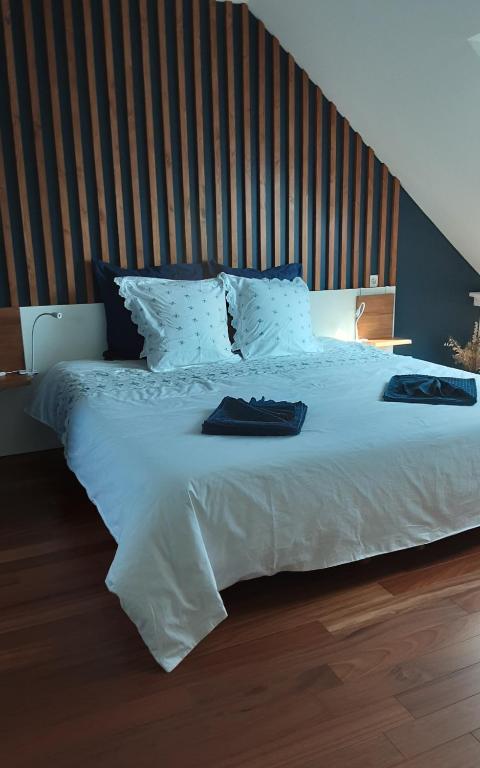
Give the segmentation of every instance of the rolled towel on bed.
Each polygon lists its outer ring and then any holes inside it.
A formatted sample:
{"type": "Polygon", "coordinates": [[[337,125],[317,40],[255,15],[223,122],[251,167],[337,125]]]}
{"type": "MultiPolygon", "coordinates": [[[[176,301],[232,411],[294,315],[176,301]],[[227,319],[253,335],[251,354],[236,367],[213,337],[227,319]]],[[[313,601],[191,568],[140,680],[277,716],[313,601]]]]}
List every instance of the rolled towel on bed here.
{"type": "Polygon", "coordinates": [[[432,377],[434,376],[412,375],[396,375],[391,378],[387,385],[383,394],[383,400],[391,402],[399,402],[452,405],[474,405],[477,400],[476,380],[472,378],[432,377]]]}
{"type": "Polygon", "coordinates": [[[217,408],[202,425],[202,432],[206,434],[225,435],[267,436],[297,435],[301,430],[307,410],[307,406],[301,402],[292,403],[283,401],[279,402],[267,400],[263,397],[259,401],[253,398],[248,402],[240,398],[225,397],[217,408]]]}

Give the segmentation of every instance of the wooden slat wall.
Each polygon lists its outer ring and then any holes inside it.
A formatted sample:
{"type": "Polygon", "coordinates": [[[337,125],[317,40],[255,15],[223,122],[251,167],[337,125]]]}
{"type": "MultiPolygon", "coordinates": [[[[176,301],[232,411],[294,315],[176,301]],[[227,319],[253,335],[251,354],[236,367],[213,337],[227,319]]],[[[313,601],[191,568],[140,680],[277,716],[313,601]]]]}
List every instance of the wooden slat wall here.
{"type": "Polygon", "coordinates": [[[242,8],[242,49],[243,67],[242,71],[243,93],[243,131],[244,153],[244,180],[245,202],[245,266],[248,268],[252,267],[253,240],[252,223],[252,191],[251,187],[252,181],[251,136],[251,122],[252,118],[251,107],[250,78],[250,33],[249,29],[250,17],[247,5],[243,3],[242,8]]]}
{"type": "Polygon", "coordinates": [[[16,72],[13,33],[8,0],[2,0],[3,30],[4,34],[3,43],[6,55],[7,65],[7,72],[10,90],[11,110],[14,140],[13,145],[13,154],[16,161],[16,165],[22,224],[24,236],[28,282],[30,299],[32,304],[38,304],[37,278],[34,257],[33,238],[32,234],[28,195],[28,178],[22,139],[22,125],[19,101],[19,84],[17,80],[16,72]]]}
{"type": "Polygon", "coordinates": [[[115,81],[115,67],[113,55],[113,49],[110,3],[106,0],[102,3],[103,13],[104,39],[106,63],[107,85],[108,100],[111,134],[111,149],[113,161],[115,202],[116,206],[116,220],[119,249],[119,262],[122,267],[127,267],[127,255],[125,233],[123,190],[122,186],[121,169],[117,100],[115,81]]]}
{"type": "Polygon", "coordinates": [[[200,256],[203,261],[208,257],[207,236],[206,211],[205,176],[205,162],[203,117],[203,94],[202,71],[202,60],[200,26],[200,0],[193,0],[193,45],[194,67],[195,105],[195,117],[197,141],[197,158],[198,180],[199,204],[199,216],[201,236],[200,251],[200,256]]]}
{"type": "Polygon", "coordinates": [[[57,300],[57,290],[54,258],[51,214],[48,204],[48,192],[45,154],[41,128],[41,115],[39,95],[39,73],[36,66],[36,49],[33,28],[31,5],[26,3],[24,16],[25,32],[25,38],[28,66],[28,73],[35,141],[35,149],[39,187],[40,203],[48,284],[48,297],[53,305],[57,300]]]}
{"type": "Polygon", "coordinates": [[[343,156],[342,199],[341,226],[341,251],[340,288],[347,288],[347,259],[348,237],[348,230],[349,220],[348,216],[349,196],[349,169],[350,147],[350,128],[348,120],[343,119],[343,156]]]}
{"type": "MultiPolygon", "coordinates": [[[[134,239],[135,247],[136,265],[140,268],[145,266],[142,230],[142,221],[137,143],[137,131],[134,98],[134,87],[131,34],[129,12],[129,4],[125,2],[120,8],[122,21],[125,78],[126,86],[126,102],[128,133],[129,156],[132,190],[134,239]]],[[[182,7],[180,2],[177,7],[182,7]]]]}
{"type": "Polygon", "coordinates": [[[373,216],[374,194],[374,156],[372,148],[368,148],[367,155],[367,178],[366,182],[367,186],[366,195],[367,196],[366,205],[365,238],[364,276],[364,286],[368,288],[371,272],[372,254],[373,216]]]}
{"type": "Polygon", "coordinates": [[[265,134],[266,126],[265,101],[265,28],[262,22],[259,22],[258,29],[258,111],[259,115],[258,120],[259,127],[258,134],[258,146],[259,166],[258,170],[259,188],[259,222],[260,244],[260,254],[259,263],[260,269],[265,269],[266,265],[266,228],[267,224],[266,195],[267,159],[265,146],[266,138],[265,134]]]}
{"type": "Polygon", "coordinates": [[[169,243],[169,263],[176,264],[177,257],[176,215],[173,184],[173,161],[171,129],[169,83],[169,75],[167,57],[166,21],[165,5],[162,1],[158,6],[158,38],[160,66],[161,100],[164,157],[166,184],[166,190],[165,194],[167,211],[169,243]]]}
{"type": "Polygon", "coordinates": [[[337,111],[335,105],[330,104],[330,135],[329,140],[330,144],[329,161],[329,193],[328,197],[329,201],[328,216],[329,225],[328,228],[328,289],[335,289],[335,257],[336,253],[335,244],[335,232],[338,213],[336,207],[337,164],[337,111]]]}
{"type": "Polygon", "coordinates": [[[90,237],[90,227],[87,197],[87,191],[84,166],[85,162],[81,130],[79,90],[76,86],[78,80],[76,63],[72,11],[72,0],[65,0],[64,9],[69,87],[71,95],[72,119],[76,174],[76,191],[78,196],[82,239],[82,251],[84,255],[85,278],[87,301],[93,301],[93,282],[91,264],[92,249],[90,237]]]}
{"type": "Polygon", "coordinates": [[[273,261],[275,266],[280,265],[281,255],[281,191],[280,187],[281,181],[281,156],[280,133],[280,47],[277,39],[273,39],[273,105],[274,109],[273,120],[274,173],[274,257],[273,261]]]}
{"type": "MultiPolygon", "coordinates": [[[[100,122],[97,93],[97,85],[96,78],[92,20],[90,4],[89,0],[83,0],[84,28],[87,66],[88,98],[90,106],[92,139],[93,146],[96,188],[100,235],[100,251],[97,258],[108,260],[108,237],[107,204],[103,165],[100,122]]],[[[30,4],[26,3],[25,8],[26,12],[30,4]]]]}
{"type": "Polygon", "coordinates": [[[308,255],[309,235],[308,216],[309,194],[309,180],[308,176],[309,164],[309,81],[305,72],[302,72],[302,153],[301,212],[302,216],[301,227],[301,261],[304,275],[308,276],[308,255]]]}
{"type": "MultiPolygon", "coordinates": [[[[154,148],[155,144],[153,101],[152,98],[152,83],[151,72],[152,66],[149,42],[149,26],[147,0],[140,0],[140,9],[141,27],[143,74],[145,95],[145,111],[147,148],[154,148]]],[[[153,261],[154,265],[159,265],[161,260],[160,239],[160,228],[158,212],[157,173],[157,159],[155,151],[149,151],[147,156],[149,181],[152,233],[153,261]]]]}
{"type": "Polygon", "coordinates": [[[321,90],[317,87],[315,95],[315,133],[316,155],[315,182],[315,235],[314,258],[314,290],[320,290],[321,283],[322,235],[322,173],[323,159],[322,155],[323,141],[323,96],[321,90]]]}
{"type": "Polygon", "coordinates": [[[353,204],[354,208],[353,216],[354,220],[353,225],[353,252],[352,275],[352,288],[359,288],[360,243],[361,192],[362,170],[362,156],[363,144],[360,136],[356,133],[355,140],[355,180],[353,204]]]}
{"type": "Polygon", "coordinates": [[[295,260],[295,154],[295,125],[296,121],[295,108],[295,74],[296,66],[291,54],[288,57],[288,236],[289,240],[288,249],[288,262],[291,263],[295,260]]]}
{"type": "Polygon", "coordinates": [[[176,13],[176,36],[177,58],[178,104],[178,110],[180,130],[181,156],[181,169],[183,196],[184,246],[186,263],[191,263],[193,259],[191,207],[190,194],[190,168],[188,150],[188,134],[186,104],[185,61],[184,46],[184,31],[183,2],[179,1],[175,3],[176,13]]]}
{"type": "Polygon", "coordinates": [[[311,288],[330,289],[368,285],[372,270],[378,272],[380,285],[396,283],[400,186],[323,94],[244,5],[200,0],[47,0],[0,0],[0,108],[2,112],[0,158],[0,306],[94,301],[91,262],[99,259],[130,267],[211,260],[261,268],[299,260],[311,288]]]}
{"type": "Polygon", "coordinates": [[[230,188],[230,267],[237,267],[238,263],[238,217],[237,194],[237,168],[236,125],[234,64],[233,13],[232,3],[228,2],[225,6],[225,25],[227,68],[227,101],[228,123],[229,168],[230,188]]]}

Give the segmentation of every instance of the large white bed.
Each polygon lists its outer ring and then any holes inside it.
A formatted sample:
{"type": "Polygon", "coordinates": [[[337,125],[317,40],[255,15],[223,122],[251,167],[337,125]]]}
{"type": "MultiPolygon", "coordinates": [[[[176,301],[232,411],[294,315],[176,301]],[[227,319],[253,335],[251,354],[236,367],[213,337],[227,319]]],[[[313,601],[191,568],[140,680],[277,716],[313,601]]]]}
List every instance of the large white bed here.
{"type": "MultiPolygon", "coordinates": [[[[480,406],[458,407],[382,402],[384,385],[394,373],[452,374],[452,370],[404,356],[391,355],[361,344],[324,340],[318,355],[191,367],[172,373],[150,373],[142,363],[72,362],[55,365],[40,384],[29,413],[54,429],[63,440],[67,462],[87,491],[119,546],[105,582],[117,596],[158,663],[169,672],[226,616],[220,590],[238,581],[284,570],[319,569],[425,543],[480,525],[480,406]],[[263,396],[278,400],[303,400],[309,407],[302,433],[294,437],[224,437],[201,435],[201,424],[226,394],[246,398],[263,396]]],[[[471,376],[455,370],[455,376],[471,376]]]]}

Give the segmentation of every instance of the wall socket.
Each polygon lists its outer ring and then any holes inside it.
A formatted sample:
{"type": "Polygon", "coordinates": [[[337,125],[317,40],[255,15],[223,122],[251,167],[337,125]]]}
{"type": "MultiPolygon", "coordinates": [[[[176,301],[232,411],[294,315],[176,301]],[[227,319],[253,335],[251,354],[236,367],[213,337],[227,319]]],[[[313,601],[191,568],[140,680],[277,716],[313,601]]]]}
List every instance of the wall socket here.
{"type": "Polygon", "coordinates": [[[378,275],[370,275],[370,288],[377,288],[378,286],[378,275]]]}

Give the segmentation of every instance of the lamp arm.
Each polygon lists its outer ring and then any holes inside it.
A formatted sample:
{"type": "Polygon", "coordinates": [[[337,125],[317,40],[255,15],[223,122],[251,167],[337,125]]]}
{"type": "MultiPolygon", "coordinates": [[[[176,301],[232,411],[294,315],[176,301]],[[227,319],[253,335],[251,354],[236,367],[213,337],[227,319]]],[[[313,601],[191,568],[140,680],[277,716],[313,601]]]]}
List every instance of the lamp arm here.
{"type": "Polygon", "coordinates": [[[355,338],[358,342],[358,323],[365,311],[366,307],[365,302],[362,301],[357,309],[355,313],[355,338]]]}
{"type": "Polygon", "coordinates": [[[46,313],[41,313],[35,317],[34,321],[32,325],[31,338],[31,360],[30,373],[33,374],[35,373],[34,362],[35,362],[34,349],[34,344],[35,338],[34,334],[36,325],[39,318],[46,313]]]}
{"type": "Polygon", "coordinates": [[[34,365],[35,363],[35,329],[37,322],[41,317],[46,316],[50,316],[58,319],[62,318],[62,312],[43,312],[36,316],[32,325],[31,336],[31,365],[29,373],[33,375],[36,373],[34,365]]]}

